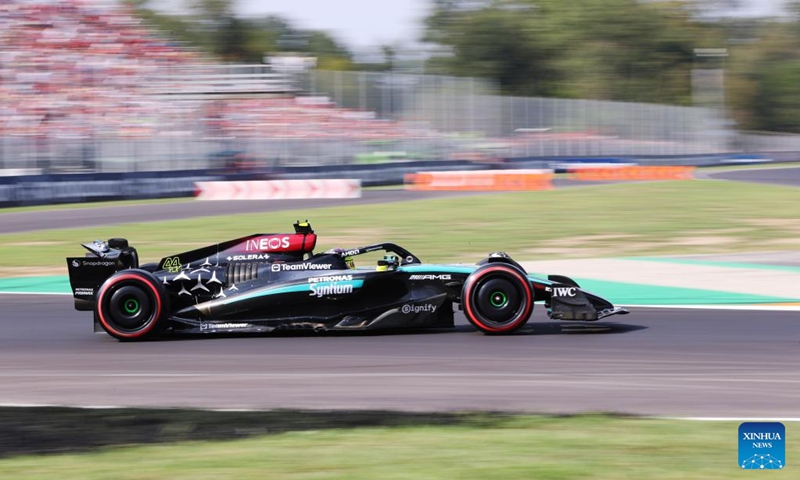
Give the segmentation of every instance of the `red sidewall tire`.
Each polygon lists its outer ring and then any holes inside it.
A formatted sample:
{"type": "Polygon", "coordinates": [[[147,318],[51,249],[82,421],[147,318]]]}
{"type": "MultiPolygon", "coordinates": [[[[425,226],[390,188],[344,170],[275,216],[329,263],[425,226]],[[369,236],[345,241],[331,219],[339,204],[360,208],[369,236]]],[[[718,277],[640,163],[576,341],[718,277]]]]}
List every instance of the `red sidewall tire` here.
{"type": "Polygon", "coordinates": [[[105,331],[110,335],[120,340],[141,340],[153,335],[160,330],[162,317],[167,309],[166,304],[166,296],[159,282],[149,272],[137,270],[124,270],[113,275],[106,280],[97,293],[95,311],[98,320],[105,331]],[[147,318],[142,325],[136,328],[127,329],[116,324],[114,320],[115,312],[111,310],[115,307],[110,303],[116,290],[131,287],[144,295],[152,304],[152,312],[146,315],[147,318]]]}
{"type": "Polygon", "coordinates": [[[517,330],[527,322],[533,310],[534,300],[533,290],[527,277],[519,269],[505,263],[496,263],[481,267],[469,276],[464,285],[462,293],[462,303],[466,318],[477,328],[486,334],[509,334],[517,330]],[[520,306],[509,320],[505,322],[494,322],[485,317],[476,304],[476,289],[494,278],[503,278],[513,281],[521,293],[520,306]]]}

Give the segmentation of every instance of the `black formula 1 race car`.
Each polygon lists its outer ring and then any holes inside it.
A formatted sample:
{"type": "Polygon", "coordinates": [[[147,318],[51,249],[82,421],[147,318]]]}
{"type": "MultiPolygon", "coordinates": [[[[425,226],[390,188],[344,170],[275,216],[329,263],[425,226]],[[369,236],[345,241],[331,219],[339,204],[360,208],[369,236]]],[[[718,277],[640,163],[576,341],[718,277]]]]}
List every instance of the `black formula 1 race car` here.
{"type": "Polygon", "coordinates": [[[570,278],[552,275],[545,279],[530,275],[505,253],[496,252],[474,265],[447,265],[425,264],[408,250],[389,242],[348,249],[336,249],[313,254],[317,238],[308,222],[296,223],[292,234],[255,234],[163,258],[157,263],[139,265],[138,252],[121,238],[84,244],[87,256],[66,258],[77,310],[94,311],[95,331],[104,331],[120,340],[141,340],[170,332],[192,334],[243,332],[259,333],[290,329],[307,329],[315,331],[359,331],[454,327],[454,308],[461,308],[469,322],[486,334],[511,334],[527,323],[536,301],[543,301],[551,319],[589,321],[628,312],[582,289],[570,278]],[[353,268],[353,257],[378,250],[386,253],[375,268],[353,268]]]}

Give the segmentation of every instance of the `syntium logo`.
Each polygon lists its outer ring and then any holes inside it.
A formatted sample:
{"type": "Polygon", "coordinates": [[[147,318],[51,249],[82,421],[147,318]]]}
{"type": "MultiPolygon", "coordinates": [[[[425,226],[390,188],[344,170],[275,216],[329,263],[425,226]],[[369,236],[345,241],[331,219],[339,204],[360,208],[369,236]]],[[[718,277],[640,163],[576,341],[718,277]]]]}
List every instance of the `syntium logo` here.
{"type": "Polygon", "coordinates": [[[359,288],[363,282],[361,281],[349,281],[341,282],[333,281],[335,282],[312,283],[308,284],[310,292],[309,296],[313,296],[320,298],[329,296],[344,295],[353,293],[355,288],[359,288]]]}

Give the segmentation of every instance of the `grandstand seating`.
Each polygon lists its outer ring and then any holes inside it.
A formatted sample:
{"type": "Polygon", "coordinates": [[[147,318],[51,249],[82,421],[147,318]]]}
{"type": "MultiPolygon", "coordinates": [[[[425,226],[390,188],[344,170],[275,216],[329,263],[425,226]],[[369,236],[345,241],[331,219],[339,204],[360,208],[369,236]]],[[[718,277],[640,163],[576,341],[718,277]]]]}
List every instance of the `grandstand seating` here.
{"type": "Polygon", "coordinates": [[[263,75],[229,76],[222,81],[213,74],[195,73],[199,67],[213,68],[214,63],[196,52],[167,39],[150,29],[127,8],[118,3],[81,0],[4,1],[0,6],[0,136],[51,139],[111,137],[122,138],[180,135],[198,138],[227,136],[263,138],[342,138],[360,140],[400,138],[404,133],[400,124],[375,118],[372,114],[339,108],[328,100],[309,102],[293,97],[278,79],[263,75]],[[285,98],[255,98],[247,93],[254,88],[276,94],[285,98]],[[219,93],[246,94],[233,96],[219,93]]]}

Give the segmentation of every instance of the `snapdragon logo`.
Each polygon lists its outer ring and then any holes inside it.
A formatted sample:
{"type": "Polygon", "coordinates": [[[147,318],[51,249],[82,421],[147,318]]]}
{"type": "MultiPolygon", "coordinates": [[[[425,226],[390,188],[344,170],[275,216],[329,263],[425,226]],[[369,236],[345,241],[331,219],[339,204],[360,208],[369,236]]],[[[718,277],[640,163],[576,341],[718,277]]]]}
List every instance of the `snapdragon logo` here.
{"type": "Polygon", "coordinates": [[[738,431],[739,441],[739,454],[738,459],[740,468],[745,469],[765,470],[770,469],[782,469],[786,466],[785,445],[785,427],[782,423],[774,422],[747,422],[741,424],[738,431]]]}

